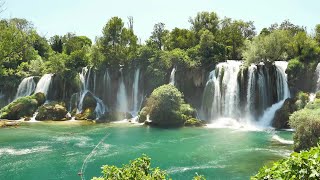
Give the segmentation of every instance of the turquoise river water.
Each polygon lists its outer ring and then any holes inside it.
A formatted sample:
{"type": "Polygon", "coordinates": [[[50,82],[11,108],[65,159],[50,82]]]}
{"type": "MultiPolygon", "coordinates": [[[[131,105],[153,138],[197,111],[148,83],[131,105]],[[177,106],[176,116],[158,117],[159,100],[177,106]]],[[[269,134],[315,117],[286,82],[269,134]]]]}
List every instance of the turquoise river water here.
{"type": "Polygon", "coordinates": [[[146,153],[151,159],[152,167],[159,167],[167,171],[172,178],[184,180],[192,178],[196,172],[203,175],[208,179],[248,179],[257,172],[260,167],[273,161],[288,156],[292,150],[292,145],[283,144],[276,140],[275,136],[287,140],[292,140],[292,132],[282,131],[247,131],[227,129],[201,128],[161,129],[129,124],[97,124],[62,122],[41,122],[37,123],[27,123],[17,128],[0,128],[0,179],[6,180],[39,179],[58,179],[77,180],[82,178],[78,175],[87,156],[91,153],[91,157],[87,159],[83,169],[83,175],[85,179],[90,179],[94,176],[100,176],[101,166],[105,164],[121,165],[146,153]],[[95,147],[105,136],[107,136],[96,149],[92,152],[95,147]]]}

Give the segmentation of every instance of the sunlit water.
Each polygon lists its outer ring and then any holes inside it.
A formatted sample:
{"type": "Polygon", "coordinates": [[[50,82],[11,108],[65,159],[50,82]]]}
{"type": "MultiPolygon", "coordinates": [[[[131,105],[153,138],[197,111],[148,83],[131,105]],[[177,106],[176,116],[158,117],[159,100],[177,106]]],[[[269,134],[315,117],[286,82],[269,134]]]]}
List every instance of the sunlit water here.
{"type": "Polygon", "coordinates": [[[15,128],[6,128],[0,129],[0,179],[8,179],[12,180],[23,179],[80,179],[78,174],[84,161],[98,143],[108,134],[106,139],[100,145],[88,160],[84,168],[84,179],[90,179],[94,176],[99,176],[101,171],[100,167],[105,164],[122,165],[133,159],[145,154],[152,158],[152,167],[157,166],[167,171],[173,179],[191,179],[195,173],[202,174],[208,179],[247,179],[256,173],[260,167],[273,161],[278,160],[290,154],[292,147],[287,141],[292,140],[292,132],[284,131],[279,132],[269,131],[244,131],[232,129],[198,128],[161,129],[129,124],[86,124],[75,122],[48,122],[44,123],[31,123],[15,128]]]}

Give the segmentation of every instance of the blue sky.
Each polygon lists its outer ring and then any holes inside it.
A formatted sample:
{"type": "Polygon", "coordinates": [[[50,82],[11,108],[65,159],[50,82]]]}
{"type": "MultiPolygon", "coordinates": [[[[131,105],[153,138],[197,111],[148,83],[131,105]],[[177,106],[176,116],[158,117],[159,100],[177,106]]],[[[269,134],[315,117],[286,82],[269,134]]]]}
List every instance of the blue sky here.
{"type": "Polygon", "coordinates": [[[94,40],[95,36],[101,35],[101,31],[106,22],[113,16],[119,16],[127,23],[127,16],[133,16],[134,20],[134,30],[138,37],[143,41],[149,37],[155,23],[161,22],[165,23],[167,28],[171,29],[175,27],[184,28],[189,28],[190,24],[188,21],[189,17],[194,17],[198,11],[214,11],[222,18],[226,16],[235,19],[241,19],[246,21],[253,20],[258,32],[264,27],[268,27],[275,22],[281,23],[283,20],[288,19],[295,24],[307,26],[310,33],[315,25],[320,23],[320,0],[243,0],[134,0],[38,0],[6,0],[5,6],[6,11],[0,15],[3,18],[19,17],[32,21],[34,25],[40,33],[48,38],[56,34],[62,35],[72,31],[78,35],[85,35],[94,40]]]}

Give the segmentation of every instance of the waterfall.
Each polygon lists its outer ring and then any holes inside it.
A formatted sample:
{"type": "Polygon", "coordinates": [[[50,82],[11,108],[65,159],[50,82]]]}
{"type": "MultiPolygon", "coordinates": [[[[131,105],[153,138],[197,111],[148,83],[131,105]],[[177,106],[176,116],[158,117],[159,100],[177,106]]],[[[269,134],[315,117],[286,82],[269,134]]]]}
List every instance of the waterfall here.
{"type": "Polygon", "coordinates": [[[33,76],[25,78],[24,78],[19,85],[17,91],[15,98],[16,99],[22,97],[31,95],[34,91],[36,87],[36,84],[33,78],[33,76]]]}
{"type": "Polygon", "coordinates": [[[319,91],[320,91],[320,64],[319,62],[316,68],[316,76],[317,80],[316,87],[316,92],[319,91]]]}
{"type": "Polygon", "coordinates": [[[43,75],[37,84],[35,91],[35,93],[41,92],[45,94],[47,96],[51,83],[52,78],[53,74],[46,74],[44,75],[43,75]]]}
{"type": "Polygon", "coordinates": [[[171,72],[170,76],[170,80],[169,84],[176,86],[175,85],[175,78],[176,68],[174,67],[171,72]]]}
{"type": "Polygon", "coordinates": [[[279,99],[281,100],[277,102],[267,109],[265,111],[263,115],[259,120],[259,125],[263,127],[267,127],[270,126],[277,110],[279,110],[283,105],[286,99],[290,97],[290,93],[287,82],[287,74],[285,73],[288,63],[284,61],[276,61],[275,64],[277,72],[276,86],[277,90],[278,98],[279,99]]]}
{"type": "MultiPolygon", "coordinates": [[[[90,86],[90,82],[91,68],[84,67],[81,73],[79,73],[80,80],[82,87],[80,94],[80,100],[79,100],[77,113],[79,113],[83,111],[83,102],[85,97],[87,93],[91,93],[94,99],[97,101],[95,111],[96,115],[96,119],[100,119],[105,113],[107,108],[106,107],[102,100],[97,97],[92,93],[90,92],[89,88],[90,86]]],[[[95,88],[95,81],[94,83],[94,90],[95,88]]]]}
{"type": "Polygon", "coordinates": [[[265,127],[270,125],[277,110],[282,107],[283,103],[290,95],[285,72],[288,62],[280,61],[275,62],[274,65],[268,66],[263,64],[255,65],[251,65],[245,70],[240,70],[242,62],[238,61],[226,61],[228,62],[219,63],[210,74],[203,93],[200,115],[202,119],[215,122],[219,122],[231,119],[250,126],[254,124],[258,124],[265,127]]]}
{"type": "Polygon", "coordinates": [[[138,69],[140,68],[136,69],[134,76],[133,91],[133,116],[136,116],[137,115],[141,105],[141,103],[139,91],[139,83],[140,73],[140,69],[138,69]]]}
{"type": "Polygon", "coordinates": [[[255,91],[256,87],[255,84],[256,80],[256,76],[255,75],[257,71],[257,67],[255,65],[251,65],[248,69],[248,78],[247,95],[247,104],[246,109],[247,117],[247,123],[249,122],[252,117],[252,115],[251,113],[254,108],[255,96],[255,91]]]}
{"type": "Polygon", "coordinates": [[[127,98],[126,89],[124,81],[122,69],[120,69],[121,76],[120,78],[120,82],[117,94],[117,111],[120,112],[128,112],[128,105],[127,98]]]}
{"type": "Polygon", "coordinates": [[[106,92],[105,91],[103,95],[104,99],[105,100],[110,100],[112,97],[112,85],[111,80],[108,69],[106,69],[106,70],[103,77],[103,88],[104,88],[106,92]]]}

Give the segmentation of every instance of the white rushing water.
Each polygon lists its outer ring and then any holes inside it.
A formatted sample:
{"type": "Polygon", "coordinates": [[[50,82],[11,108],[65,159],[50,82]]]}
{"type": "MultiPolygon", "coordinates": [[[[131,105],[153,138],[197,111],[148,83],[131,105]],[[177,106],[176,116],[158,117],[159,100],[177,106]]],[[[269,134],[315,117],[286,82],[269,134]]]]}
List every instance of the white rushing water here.
{"type": "Polygon", "coordinates": [[[35,91],[35,93],[41,92],[45,94],[47,96],[51,83],[52,78],[53,74],[46,74],[44,75],[43,75],[37,84],[35,91]]]}
{"type": "Polygon", "coordinates": [[[280,109],[284,103],[286,99],[290,97],[290,93],[289,88],[287,82],[287,76],[285,72],[286,68],[287,68],[288,62],[282,61],[276,61],[275,64],[278,70],[277,79],[277,87],[279,88],[277,92],[278,93],[278,97],[282,97],[282,99],[278,102],[272,105],[272,106],[265,110],[264,114],[263,115],[259,120],[259,125],[263,127],[267,127],[270,126],[275,115],[276,111],[280,109]]]}
{"type": "MultiPolygon", "coordinates": [[[[88,69],[86,66],[85,68],[83,68],[81,73],[79,73],[80,80],[82,85],[82,89],[80,93],[80,100],[79,100],[77,113],[79,113],[83,111],[83,103],[84,99],[88,93],[90,93],[97,103],[96,104],[95,112],[96,114],[96,119],[98,119],[102,117],[105,113],[107,108],[103,102],[102,100],[97,97],[89,90],[90,84],[90,82],[91,68],[88,69]]],[[[96,77],[94,73],[94,82],[93,87],[95,91],[95,89],[96,77]]]]}
{"type": "Polygon", "coordinates": [[[16,99],[22,97],[31,95],[35,90],[36,86],[36,84],[33,78],[33,76],[25,78],[24,78],[19,85],[17,91],[15,98],[16,99]]]}
{"type": "Polygon", "coordinates": [[[170,80],[169,84],[176,86],[175,85],[175,78],[176,68],[174,67],[171,72],[170,76],[170,80]]]}
{"type": "Polygon", "coordinates": [[[117,94],[117,111],[120,112],[128,112],[128,100],[127,98],[126,89],[123,76],[122,69],[120,69],[120,72],[121,74],[119,86],[117,94]]]}
{"type": "Polygon", "coordinates": [[[137,116],[138,113],[140,109],[141,105],[141,97],[140,99],[141,94],[139,92],[139,82],[140,74],[140,70],[141,69],[137,68],[134,75],[133,90],[133,110],[132,114],[133,116],[137,116]]]}
{"type": "Polygon", "coordinates": [[[285,73],[288,63],[283,61],[278,61],[272,66],[266,66],[263,64],[249,66],[247,69],[241,69],[242,61],[230,61],[219,63],[216,67],[210,74],[203,94],[200,115],[201,118],[213,123],[212,126],[218,127],[219,126],[223,127],[227,125],[238,127],[244,127],[252,129],[251,126],[269,127],[274,117],[276,111],[281,108],[285,100],[290,97],[290,93],[287,83],[287,77],[285,73]]]}

